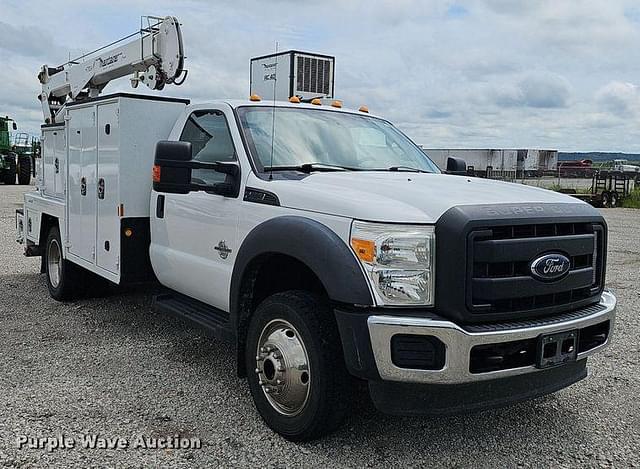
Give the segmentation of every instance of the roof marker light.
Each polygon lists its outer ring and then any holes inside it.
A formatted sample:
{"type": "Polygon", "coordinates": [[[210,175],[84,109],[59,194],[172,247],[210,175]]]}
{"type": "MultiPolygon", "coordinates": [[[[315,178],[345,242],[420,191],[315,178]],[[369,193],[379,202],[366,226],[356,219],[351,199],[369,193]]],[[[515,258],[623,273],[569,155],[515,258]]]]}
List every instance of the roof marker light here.
{"type": "Polygon", "coordinates": [[[315,98],[311,100],[311,104],[316,105],[321,105],[322,103],[321,99],[319,98],[315,98]]]}
{"type": "Polygon", "coordinates": [[[368,113],[369,111],[368,107],[364,105],[362,105],[359,109],[359,111],[364,113],[368,113]]]}
{"type": "Polygon", "coordinates": [[[293,96],[289,98],[289,102],[292,103],[299,103],[301,102],[299,97],[297,96],[293,96]]]}
{"type": "Polygon", "coordinates": [[[257,102],[261,101],[261,97],[260,96],[256,94],[252,94],[249,99],[251,101],[257,102]]]}
{"type": "Polygon", "coordinates": [[[342,108],[342,101],[338,100],[334,100],[331,104],[332,107],[341,108],[342,108]]]}

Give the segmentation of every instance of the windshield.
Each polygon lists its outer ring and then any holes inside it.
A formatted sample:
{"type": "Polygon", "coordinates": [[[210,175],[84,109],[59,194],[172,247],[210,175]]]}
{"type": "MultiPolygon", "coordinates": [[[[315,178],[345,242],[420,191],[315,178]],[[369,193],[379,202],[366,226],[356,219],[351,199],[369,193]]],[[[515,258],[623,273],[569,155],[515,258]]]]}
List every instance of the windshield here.
{"type": "Polygon", "coordinates": [[[373,117],[305,108],[300,109],[280,107],[275,108],[246,106],[237,108],[244,134],[254,159],[260,168],[294,168],[307,165],[338,167],[354,170],[415,170],[433,173],[439,172],[436,166],[418,147],[386,121],[373,117]],[[272,159],[272,128],[274,133],[272,159]],[[273,118],[275,114],[275,127],[273,118]]]}

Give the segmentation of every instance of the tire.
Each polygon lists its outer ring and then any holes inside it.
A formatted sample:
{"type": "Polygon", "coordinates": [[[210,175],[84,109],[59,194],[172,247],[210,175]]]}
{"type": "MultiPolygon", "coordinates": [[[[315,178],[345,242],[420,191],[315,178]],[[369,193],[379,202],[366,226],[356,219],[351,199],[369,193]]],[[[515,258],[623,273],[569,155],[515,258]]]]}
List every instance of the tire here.
{"type": "Polygon", "coordinates": [[[288,291],[270,296],[259,305],[249,325],[245,351],[248,384],[257,409],[268,426],[288,440],[295,441],[308,441],[330,433],[339,427],[352,403],[355,390],[355,380],[346,370],[338,329],[331,309],[327,302],[315,295],[302,291],[288,291]]]}
{"type": "Polygon", "coordinates": [[[84,283],[79,273],[80,268],[71,263],[63,258],[63,250],[58,227],[56,226],[51,228],[47,237],[45,251],[45,269],[47,284],[51,297],[59,301],[66,301],[74,298],[84,283]]]}
{"type": "Polygon", "coordinates": [[[609,192],[605,191],[601,194],[601,200],[602,206],[606,208],[609,207],[610,201],[610,196],[609,192]]]}
{"type": "Polygon", "coordinates": [[[618,207],[617,206],[619,200],[619,196],[617,192],[611,192],[610,197],[609,206],[612,208],[618,207]]]}
{"type": "Polygon", "coordinates": [[[31,158],[28,156],[19,156],[18,159],[18,166],[17,170],[18,178],[18,184],[23,185],[29,185],[31,178],[31,158]]]}
{"type": "Polygon", "coordinates": [[[7,185],[14,185],[16,182],[16,163],[15,159],[9,159],[8,167],[5,172],[2,176],[2,182],[7,185]]]}

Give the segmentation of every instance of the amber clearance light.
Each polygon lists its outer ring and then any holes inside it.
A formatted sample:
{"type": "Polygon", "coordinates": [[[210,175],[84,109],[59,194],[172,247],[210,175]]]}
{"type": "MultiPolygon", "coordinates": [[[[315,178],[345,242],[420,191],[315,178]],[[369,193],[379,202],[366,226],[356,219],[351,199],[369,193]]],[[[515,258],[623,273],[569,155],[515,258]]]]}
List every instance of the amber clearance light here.
{"type": "Polygon", "coordinates": [[[161,178],[161,167],[158,165],[153,165],[152,172],[152,178],[153,182],[160,182],[161,178]]]}

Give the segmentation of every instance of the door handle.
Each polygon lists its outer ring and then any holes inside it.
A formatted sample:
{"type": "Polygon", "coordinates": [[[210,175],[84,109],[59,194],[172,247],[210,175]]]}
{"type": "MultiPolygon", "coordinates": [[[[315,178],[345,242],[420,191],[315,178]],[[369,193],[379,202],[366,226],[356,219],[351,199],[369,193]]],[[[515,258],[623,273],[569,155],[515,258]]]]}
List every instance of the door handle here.
{"type": "Polygon", "coordinates": [[[103,200],[105,196],[105,182],[103,178],[100,178],[98,182],[97,188],[97,192],[98,198],[99,199],[103,200]]]}
{"type": "Polygon", "coordinates": [[[86,178],[84,177],[81,178],[80,190],[81,196],[86,196],[86,191],[87,187],[86,184],[86,178]]]}
{"type": "Polygon", "coordinates": [[[54,163],[55,173],[58,174],[59,172],[59,159],[57,158],[55,158],[54,163]]]}
{"type": "Polygon", "coordinates": [[[164,211],[165,197],[163,194],[159,194],[157,198],[156,209],[156,217],[159,218],[164,218],[164,211]]]}

